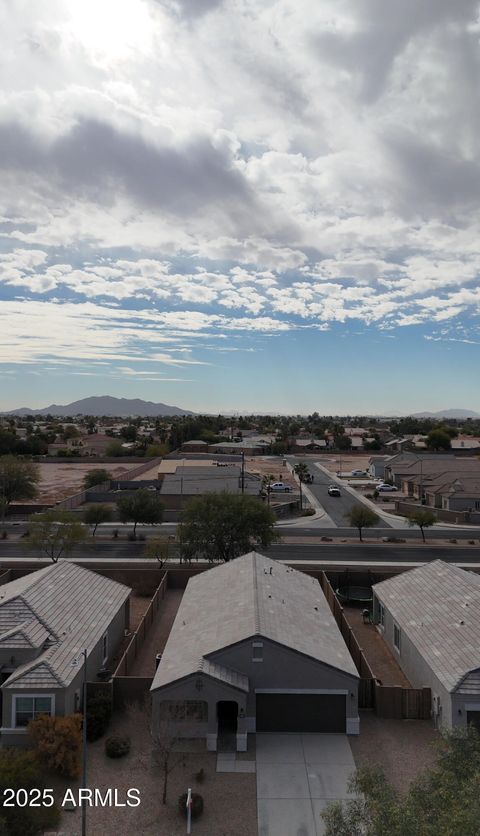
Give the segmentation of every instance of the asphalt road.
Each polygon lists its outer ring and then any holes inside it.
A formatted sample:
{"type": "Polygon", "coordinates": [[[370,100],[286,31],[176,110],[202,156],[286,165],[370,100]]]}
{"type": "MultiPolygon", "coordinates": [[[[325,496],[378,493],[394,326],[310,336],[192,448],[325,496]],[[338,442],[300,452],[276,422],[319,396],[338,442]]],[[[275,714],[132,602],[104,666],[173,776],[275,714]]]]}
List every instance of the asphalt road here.
{"type": "MultiPolygon", "coordinates": [[[[277,527],[280,534],[284,539],[297,539],[301,537],[317,537],[326,536],[338,538],[358,539],[358,530],[350,528],[317,528],[290,526],[286,525],[277,527]]],[[[427,540],[437,539],[446,540],[454,539],[461,540],[480,540],[480,525],[475,528],[466,529],[458,528],[437,528],[425,529],[425,536],[427,540]]],[[[421,536],[420,530],[416,527],[403,529],[381,528],[363,529],[363,538],[369,538],[380,539],[384,537],[394,537],[409,540],[418,540],[421,536]]]]}
{"type": "MultiPolygon", "coordinates": [[[[345,526],[346,522],[346,515],[352,510],[353,506],[357,505],[361,502],[361,498],[355,498],[346,490],[341,487],[341,497],[331,497],[328,493],[328,487],[336,481],[327,475],[312,462],[307,462],[310,472],[314,477],[314,482],[308,485],[308,489],[311,491],[325,511],[337,526],[345,526]]],[[[382,527],[388,529],[393,528],[386,522],[382,521],[382,527]]],[[[305,459],[294,459],[294,464],[305,459]]]]}
{"type": "MultiPolygon", "coordinates": [[[[383,544],[359,544],[327,544],[278,544],[263,553],[274,559],[308,562],[318,560],[353,563],[360,561],[374,565],[379,562],[403,563],[408,562],[425,562],[440,558],[448,562],[471,563],[480,563],[480,547],[444,546],[419,546],[383,544]]],[[[93,559],[97,558],[116,559],[137,559],[143,557],[144,542],[113,542],[108,542],[83,544],[74,550],[71,558],[93,559]]],[[[38,556],[20,544],[1,542],[0,547],[0,561],[13,559],[28,560],[38,556]]],[[[172,547],[171,556],[175,557],[178,553],[176,547],[172,547]]]]}

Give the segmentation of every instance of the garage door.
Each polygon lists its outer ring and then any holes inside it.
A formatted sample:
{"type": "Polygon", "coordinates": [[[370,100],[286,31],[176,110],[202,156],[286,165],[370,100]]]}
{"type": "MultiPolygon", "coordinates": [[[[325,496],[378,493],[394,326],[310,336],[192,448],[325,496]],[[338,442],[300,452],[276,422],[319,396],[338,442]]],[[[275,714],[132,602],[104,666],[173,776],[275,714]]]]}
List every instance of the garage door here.
{"type": "Polygon", "coordinates": [[[261,732],[295,732],[344,733],[346,729],[346,695],[332,694],[257,694],[256,701],[256,731],[261,732]]]}

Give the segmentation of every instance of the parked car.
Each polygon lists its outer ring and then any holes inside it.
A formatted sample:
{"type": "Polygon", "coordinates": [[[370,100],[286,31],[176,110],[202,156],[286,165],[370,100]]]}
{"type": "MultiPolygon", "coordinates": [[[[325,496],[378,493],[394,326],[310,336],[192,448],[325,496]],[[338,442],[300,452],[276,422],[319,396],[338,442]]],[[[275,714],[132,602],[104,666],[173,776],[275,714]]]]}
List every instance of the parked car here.
{"type": "Polygon", "coordinates": [[[376,486],[376,490],[380,492],[397,491],[397,487],[393,485],[383,483],[376,486]]]}
{"type": "Polygon", "coordinates": [[[330,485],[328,489],[328,495],[337,497],[341,496],[341,492],[338,486],[334,485],[330,485]]]}
{"type": "Polygon", "coordinates": [[[367,472],[364,470],[354,470],[351,472],[351,476],[367,476],[367,472]]]}
{"type": "Polygon", "coordinates": [[[271,491],[285,492],[289,492],[291,491],[291,487],[282,482],[275,482],[269,485],[271,491]]]}

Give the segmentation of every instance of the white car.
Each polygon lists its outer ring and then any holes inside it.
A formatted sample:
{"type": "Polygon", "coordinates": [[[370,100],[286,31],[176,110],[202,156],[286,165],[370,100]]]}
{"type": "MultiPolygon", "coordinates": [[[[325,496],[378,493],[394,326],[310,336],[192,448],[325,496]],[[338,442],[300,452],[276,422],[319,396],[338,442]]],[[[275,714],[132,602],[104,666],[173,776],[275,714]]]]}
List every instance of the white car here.
{"type": "Polygon", "coordinates": [[[328,489],[328,493],[330,496],[334,496],[338,497],[341,496],[341,492],[338,486],[334,485],[330,485],[328,489]]]}
{"type": "Polygon", "coordinates": [[[380,492],[396,491],[398,490],[396,486],[384,483],[377,485],[376,490],[380,492]]]}
{"type": "Polygon", "coordinates": [[[271,483],[269,487],[270,491],[286,492],[290,492],[291,491],[291,487],[282,482],[273,482],[275,483],[271,483]]]}

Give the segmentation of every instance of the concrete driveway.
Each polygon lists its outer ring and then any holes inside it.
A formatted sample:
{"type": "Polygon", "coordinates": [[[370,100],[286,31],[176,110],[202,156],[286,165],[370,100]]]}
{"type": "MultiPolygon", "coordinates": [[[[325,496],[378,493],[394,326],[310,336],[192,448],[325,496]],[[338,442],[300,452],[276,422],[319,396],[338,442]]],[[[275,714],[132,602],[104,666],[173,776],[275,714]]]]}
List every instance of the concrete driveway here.
{"type": "Polygon", "coordinates": [[[256,739],[258,836],[321,836],[326,832],[321,813],[332,800],[350,798],[347,787],[349,777],[356,768],[347,736],[340,734],[266,734],[258,733],[256,739]]]}

